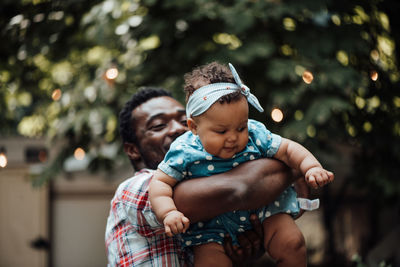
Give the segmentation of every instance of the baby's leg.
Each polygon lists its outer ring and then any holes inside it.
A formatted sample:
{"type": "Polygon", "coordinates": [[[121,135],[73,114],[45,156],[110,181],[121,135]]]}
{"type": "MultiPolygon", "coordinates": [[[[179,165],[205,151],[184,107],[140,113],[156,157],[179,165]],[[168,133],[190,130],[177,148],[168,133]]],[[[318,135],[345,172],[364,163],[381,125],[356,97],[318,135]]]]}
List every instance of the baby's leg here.
{"type": "Polygon", "coordinates": [[[278,213],[264,220],[263,224],[264,234],[264,246],[272,258],[276,260],[277,266],[282,267],[294,266],[299,267],[307,265],[305,240],[301,232],[290,215],[282,213],[278,213]]]}
{"type": "Polygon", "coordinates": [[[208,244],[199,245],[194,247],[194,267],[213,266],[217,267],[221,266],[231,267],[232,263],[229,257],[225,253],[223,246],[217,243],[206,243],[208,244]]]}

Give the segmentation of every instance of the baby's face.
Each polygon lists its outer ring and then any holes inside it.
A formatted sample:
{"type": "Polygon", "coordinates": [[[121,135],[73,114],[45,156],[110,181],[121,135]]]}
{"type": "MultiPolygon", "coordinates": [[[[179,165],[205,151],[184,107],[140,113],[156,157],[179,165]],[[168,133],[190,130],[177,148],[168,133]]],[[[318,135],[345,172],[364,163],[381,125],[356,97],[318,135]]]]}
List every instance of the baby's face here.
{"type": "Polygon", "coordinates": [[[216,102],[203,114],[195,118],[196,128],[193,132],[198,135],[206,151],[215,156],[225,159],[232,158],[237,153],[243,150],[246,146],[248,142],[248,130],[247,126],[248,120],[248,104],[246,98],[242,97],[240,100],[229,103],[222,103],[216,102]]]}

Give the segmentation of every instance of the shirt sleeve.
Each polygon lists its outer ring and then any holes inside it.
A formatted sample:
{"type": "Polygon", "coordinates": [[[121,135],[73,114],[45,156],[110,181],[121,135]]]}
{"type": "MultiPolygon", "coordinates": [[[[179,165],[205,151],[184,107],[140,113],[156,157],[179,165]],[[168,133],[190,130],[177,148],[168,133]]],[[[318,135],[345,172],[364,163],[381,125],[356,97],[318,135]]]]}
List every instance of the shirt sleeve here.
{"type": "Polygon", "coordinates": [[[120,185],[111,203],[111,209],[107,222],[105,238],[106,249],[108,260],[108,267],[121,266],[140,266],[144,267],[153,266],[184,266],[184,256],[177,238],[170,238],[164,234],[164,227],[157,221],[154,213],[152,212],[150,203],[148,199],[148,186],[153,175],[153,171],[146,170],[140,172],[120,185]]]}
{"type": "Polygon", "coordinates": [[[171,144],[171,146],[164,159],[157,167],[166,174],[174,178],[178,181],[181,181],[184,177],[186,173],[187,159],[186,154],[187,156],[187,146],[181,141],[177,140],[171,144]]]}
{"type": "Polygon", "coordinates": [[[282,140],[281,136],[270,132],[263,123],[253,120],[249,120],[249,137],[262,152],[264,157],[268,157],[270,158],[274,156],[278,150],[280,146],[282,140]]]}

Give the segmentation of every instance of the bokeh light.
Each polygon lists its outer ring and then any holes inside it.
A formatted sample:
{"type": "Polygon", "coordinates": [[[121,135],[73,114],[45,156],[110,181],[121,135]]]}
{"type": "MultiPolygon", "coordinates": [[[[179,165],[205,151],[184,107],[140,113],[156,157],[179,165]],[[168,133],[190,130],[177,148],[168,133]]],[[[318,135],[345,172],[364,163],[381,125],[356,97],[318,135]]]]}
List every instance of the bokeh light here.
{"type": "Polygon", "coordinates": [[[59,89],[55,89],[52,94],[52,99],[55,101],[61,100],[60,99],[62,95],[62,91],[59,89]]]}
{"type": "Polygon", "coordinates": [[[0,155],[0,166],[1,168],[5,168],[7,166],[8,162],[7,158],[5,154],[6,153],[1,152],[0,155]]]}
{"type": "Polygon", "coordinates": [[[312,73],[311,72],[306,70],[307,71],[304,71],[302,76],[303,80],[306,84],[311,84],[311,82],[312,82],[314,78],[312,73]]]}
{"type": "Polygon", "coordinates": [[[316,136],[316,130],[315,126],[311,125],[308,125],[306,131],[307,135],[312,138],[316,136]]]}
{"type": "Polygon", "coordinates": [[[378,75],[377,71],[374,70],[370,72],[370,77],[372,81],[377,81],[378,77],[378,75]]]}
{"type": "Polygon", "coordinates": [[[370,53],[370,57],[375,61],[378,61],[380,56],[379,57],[379,53],[378,51],[374,49],[374,51],[373,49],[370,53]]]}
{"type": "Polygon", "coordinates": [[[364,121],[363,128],[365,132],[370,132],[371,132],[371,131],[373,128],[372,124],[368,121],[366,121],[365,123],[364,121]]]}
{"type": "Polygon", "coordinates": [[[78,148],[74,151],[74,155],[75,159],[79,160],[83,160],[85,156],[85,151],[81,148],[80,147],[78,148]]]}
{"type": "Polygon", "coordinates": [[[335,14],[331,16],[331,19],[334,24],[338,26],[342,25],[341,24],[341,20],[339,16],[335,14]]]}
{"type": "Polygon", "coordinates": [[[279,122],[283,120],[283,116],[284,116],[282,111],[280,109],[276,108],[274,108],[271,113],[271,117],[275,122],[279,122]]]}
{"type": "Polygon", "coordinates": [[[336,58],[342,65],[347,66],[349,62],[349,58],[348,54],[344,51],[342,50],[338,50],[336,54],[336,58]]]}
{"type": "Polygon", "coordinates": [[[106,71],[105,76],[108,80],[112,80],[116,79],[119,73],[117,68],[113,67],[111,68],[110,68],[106,71]]]}
{"type": "Polygon", "coordinates": [[[304,113],[300,110],[296,110],[294,114],[294,116],[295,120],[299,121],[303,119],[304,117],[304,113]]]}
{"type": "Polygon", "coordinates": [[[295,20],[291,19],[293,18],[287,17],[283,19],[283,27],[288,31],[295,31],[296,29],[296,24],[295,20]]]}

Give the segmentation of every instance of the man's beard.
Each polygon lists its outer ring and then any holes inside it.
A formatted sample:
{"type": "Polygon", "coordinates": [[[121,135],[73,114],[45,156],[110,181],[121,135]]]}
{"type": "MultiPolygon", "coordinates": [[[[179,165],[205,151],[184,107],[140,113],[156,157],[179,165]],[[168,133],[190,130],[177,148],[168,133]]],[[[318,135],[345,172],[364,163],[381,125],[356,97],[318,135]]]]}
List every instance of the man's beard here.
{"type": "Polygon", "coordinates": [[[144,151],[143,152],[141,148],[139,148],[140,154],[142,155],[142,159],[146,167],[146,168],[155,170],[158,166],[161,161],[163,160],[164,156],[165,153],[162,153],[161,150],[158,154],[156,153],[151,153],[144,151]],[[163,155],[160,155],[161,154],[163,155]]]}
{"type": "Polygon", "coordinates": [[[145,164],[148,169],[153,169],[153,170],[157,169],[158,165],[161,162],[158,162],[158,163],[153,160],[149,159],[143,159],[143,160],[145,164]]]}
{"type": "Polygon", "coordinates": [[[176,138],[180,136],[181,135],[177,135],[172,138],[172,140],[166,141],[163,146],[159,147],[159,149],[154,149],[150,151],[148,149],[144,149],[143,150],[141,146],[138,146],[139,151],[141,155],[142,160],[146,167],[146,168],[153,169],[155,170],[164,158],[169,149],[171,144],[176,138]]]}

